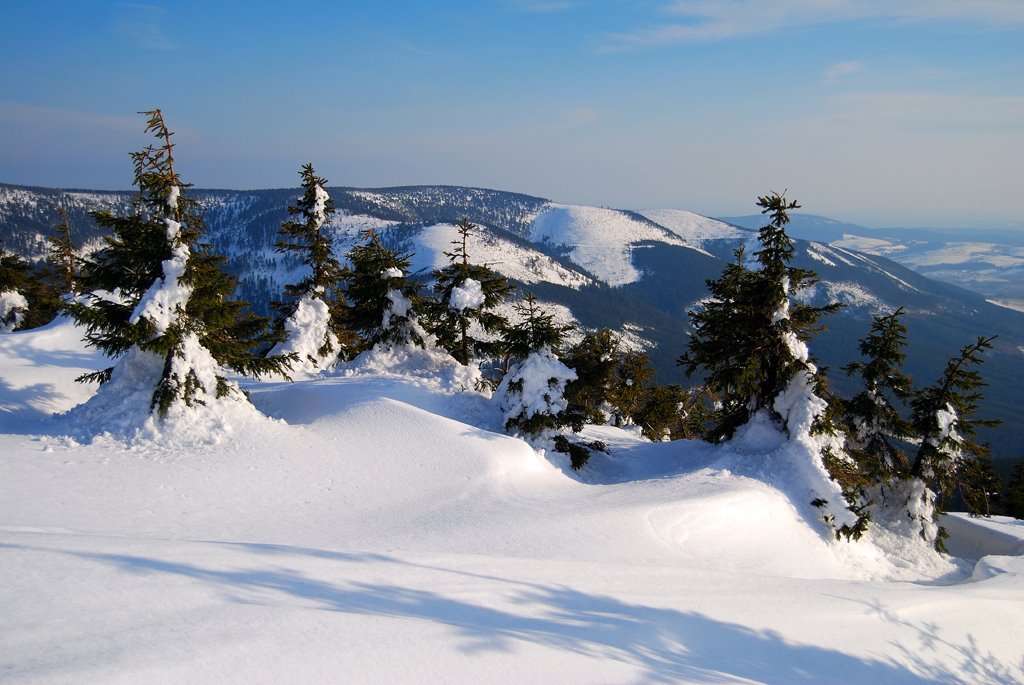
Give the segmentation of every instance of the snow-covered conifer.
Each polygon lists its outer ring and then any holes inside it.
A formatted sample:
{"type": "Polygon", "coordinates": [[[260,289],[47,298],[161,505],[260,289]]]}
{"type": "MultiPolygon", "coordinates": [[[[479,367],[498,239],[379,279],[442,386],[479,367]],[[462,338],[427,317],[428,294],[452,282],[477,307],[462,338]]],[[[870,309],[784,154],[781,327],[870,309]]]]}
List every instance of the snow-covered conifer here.
{"type": "Polygon", "coordinates": [[[352,268],[345,274],[346,290],[349,302],[347,317],[350,328],[361,336],[361,347],[365,349],[380,345],[392,348],[406,346],[426,347],[430,338],[419,323],[417,310],[420,305],[419,285],[406,275],[410,265],[409,256],[385,246],[377,232],[371,229],[362,234],[365,242],[352,248],[347,256],[352,268]]]}
{"type": "Polygon", "coordinates": [[[499,356],[502,348],[502,334],[509,322],[495,309],[509,297],[514,288],[506,279],[486,266],[472,263],[468,255],[467,240],[477,225],[464,218],[457,223],[458,238],[452,242],[452,251],[443,253],[449,258],[449,265],[433,272],[436,299],[428,309],[429,329],[436,339],[438,346],[447,351],[461,363],[467,366],[473,358],[499,356]]]}
{"type": "Polygon", "coordinates": [[[28,301],[21,291],[24,287],[31,271],[31,265],[25,260],[16,254],[8,253],[0,246],[0,333],[7,333],[16,330],[23,324],[29,305],[28,301]]]}
{"type": "Polygon", "coordinates": [[[867,523],[866,517],[851,510],[840,489],[826,469],[835,463],[850,461],[843,451],[842,441],[829,423],[824,379],[811,359],[806,343],[815,331],[817,319],[840,308],[838,302],[819,308],[793,301],[792,293],[817,282],[814,272],[789,265],[796,248],[785,231],[789,211],[800,207],[777,193],[759,197],[757,203],[772,220],[758,232],[760,248],[755,254],[758,269],[746,268],[743,249],[736,250],[735,262],[728,264],[720,279],[707,281],[711,296],[702,310],[690,313],[694,331],[687,351],[678,360],[689,376],[701,369],[706,375],[706,385],[719,402],[707,439],[716,442],[733,437],[738,429],[762,414],[787,435],[794,449],[808,462],[800,464],[815,495],[812,501],[837,533],[859,538],[867,523]]]}
{"type": "Polygon", "coordinates": [[[919,501],[908,500],[906,505],[921,525],[921,535],[942,549],[942,530],[933,524],[942,510],[937,497],[948,497],[971,469],[966,466],[970,461],[986,459],[989,453],[989,446],[975,441],[978,427],[998,425],[998,420],[973,419],[982,396],[980,391],[986,384],[976,367],[982,363],[982,353],[992,348],[993,338],[979,337],[976,341],[963,347],[958,355],[950,357],[942,374],[936,383],[914,393],[911,402],[912,413],[911,422],[918,444],[909,475],[912,480],[920,481],[924,489],[919,501]]]}
{"type": "Polygon", "coordinates": [[[162,420],[170,413],[211,405],[225,398],[248,404],[238,386],[227,379],[224,368],[247,374],[284,371],[287,360],[280,357],[264,358],[253,351],[270,340],[264,319],[243,312],[244,303],[230,299],[237,282],[221,269],[224,259],[199,242],[203,226],[195,201],[183,194],[188,185],[182,183],[174,167],[172,136],[159,109],[142,113],[147,117],[146,132],[154,135],[161,143],[132,154],[139,194],[134,214],[119,217],[103,210],[92,214],[99,225],[111,231],[104,248],[95,253],[85,267],[87,295],[67,304],[67,311],[87,329],[86,341],[119,360],[114,367],[83,376],[80,380],[111,381],[89,403],[103,404],[110,411],[137,409],[129,405],[140,394],[148,394],[146,409],[162,420]]]}
{"type": "Polygon", "coordinates": [[[312,372],[328,367],[356,342],[344,325],[346,302],[341,289],[342,267],[334,256],[332,242],[324,228],[335,208],[326,188],[326,180],[317,176],[311,164],[305,164],[300,172],[303,194],[296,204],[288,208],[289,215],[297,218],[281,223],[276,251],[297,254],[310,271],[299,283],[285,285],[286,302],[276,303],[281,316],[276,327],[285,339],[271,350],[271,354],[296,354],[295,369],[312,372]]]}

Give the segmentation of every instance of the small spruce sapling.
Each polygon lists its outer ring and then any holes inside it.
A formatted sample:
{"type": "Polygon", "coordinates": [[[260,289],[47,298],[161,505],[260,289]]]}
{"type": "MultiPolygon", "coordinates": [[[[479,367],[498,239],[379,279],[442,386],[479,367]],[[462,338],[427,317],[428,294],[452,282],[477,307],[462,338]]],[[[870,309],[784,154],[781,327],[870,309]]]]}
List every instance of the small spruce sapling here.
{"type": "Polygon", "coordinates": [[[452,250],[444,253],[449,260],[449,265],[433,272],[435,299],[428,306],[428,328],[435,337],[437,346],[447,351],[464,366],[475,358],[497,358],[503,351],[502,337],[509,324],[506,318],[497,311],[498,307],[507,300],[515,288],[502,276],[486,266],[471,263],[468,251],[468,240],[478,226],[463,218],[456,226],[458,236],[452,243],[452,250]]]}
{"type": "Polygon", "coordinates": [[[406,346],[427,347],[428,335],[419,324],[418,313],[421,302],[418,283],[406,275],[411,262],[408,255],[385,246],[377,232],[371,229],[362,233],[363,243],[352,248],[347,256],[352,268],[345,273],[346,291],[349,302],[347,318],[350,327],[361,336],[360,350],[380,345],[393,348],[406,346]]]}

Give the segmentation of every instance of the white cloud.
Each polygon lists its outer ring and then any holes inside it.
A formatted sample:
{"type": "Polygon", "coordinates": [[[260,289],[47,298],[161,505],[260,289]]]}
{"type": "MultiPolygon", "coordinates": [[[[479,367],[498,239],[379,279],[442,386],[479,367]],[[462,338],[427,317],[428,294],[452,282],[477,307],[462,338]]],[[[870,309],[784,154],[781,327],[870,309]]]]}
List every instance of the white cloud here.
{"type": "Polygon", "coordinates": [[[899,0],[676,0],[665,7],[666,13],[681,19],[646,29],[610,36],[609,50],[687,42],[703,42],[721,40],[781,30],[862,20],[884,20],[908,23],[939,21],[955,21],[993,28],[1024,27],[1024,2],[1016,0],[899,0]]]}
{"type": "Polygon", "coordinates": [[[858,61],[844,61],[829,66],[825,71],[823,81],[827,85],[835,85],[845,80],[849,77],[862,73],[864,70],[864,64],[858,61]]]}

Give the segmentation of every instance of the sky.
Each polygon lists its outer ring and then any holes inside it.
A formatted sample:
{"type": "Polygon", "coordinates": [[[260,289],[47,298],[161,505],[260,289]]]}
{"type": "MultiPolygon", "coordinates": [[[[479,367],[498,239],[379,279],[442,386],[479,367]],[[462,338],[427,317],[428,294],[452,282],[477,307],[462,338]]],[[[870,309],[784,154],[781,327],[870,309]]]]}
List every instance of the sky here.
{"type": "Polygon", "coordinates": [[[526,193],[560,202],[629,209],[678,208],[716,216],[756,213],[756,196],[784,190],[808,212],[871,226],[1024,227],[1024,0],[551,0],[318,2],[122,2],[40,1],[6,3],[0,28],[0,182],[51,187],[127,190],[133,182],[129,153],[151,143],[138,111],[161,108],[174,135],[176,170],[196,187],[239,189],[297,187],[301,164],[309,162],[333,185],[367,187],[427,184],[467,185],[526,193]]]}

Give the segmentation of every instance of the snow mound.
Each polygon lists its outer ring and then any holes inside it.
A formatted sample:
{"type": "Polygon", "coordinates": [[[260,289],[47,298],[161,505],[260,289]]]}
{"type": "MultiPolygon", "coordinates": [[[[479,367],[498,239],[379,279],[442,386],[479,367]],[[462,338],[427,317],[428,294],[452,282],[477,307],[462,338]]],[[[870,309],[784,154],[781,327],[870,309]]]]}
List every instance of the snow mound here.
{"type": "Polygon", "coordinates": [[[336,359],[340,345],[336,336],[330,332],[331,318],[329,307],[321,298],[308,296],[299,299],[294,312],[289,316],[284,325],[287,337],[285,341],[274,346],[269,354],[273,355],[298,354],[298,360],[292,364],[291,372],[303,375],[313,375],[332,365],[336,359]],[[324,345],[325,336],[329,336],[334,352],[322,357],[318,350],[324,345]]]}
{"type": "Polygon", "coordinates": [[[160,356],[134,347],[113,366],[110,380],[102,385],[88,401],[72,409],[62,416],[58,425],[60,430],[77,440],[89,442],[97,438],[120,440],[130,444],[151,444],[174,450],[203,445],[216,445],[236,431],[267,420],[249,402],[235,383],[227,381],[222,395],[218,397],[218,365],[194,335],[189,335],[183,343],[183,357],[175,356],[172,362],[172,373],[181,379],[193,371],[201,389],[190,405],[180,401],[172,403],[163,418],[158,417],[153,406],[153,393],[163,373],[165,360],[160,356]]]}
{"type": "Polygon", "coordinates": [[[342,376],[367,376],[410,377],[418,379],[423,383],[440,391],[451,392],[472,390],[481,386],[482,376],[479,367],[474,364],[467,366],[461,364],[446,352],[432,347],[424,348],[414,345],[391,346],[378,344],[349,362],[338,366],[335,373],[342,376]]]}

